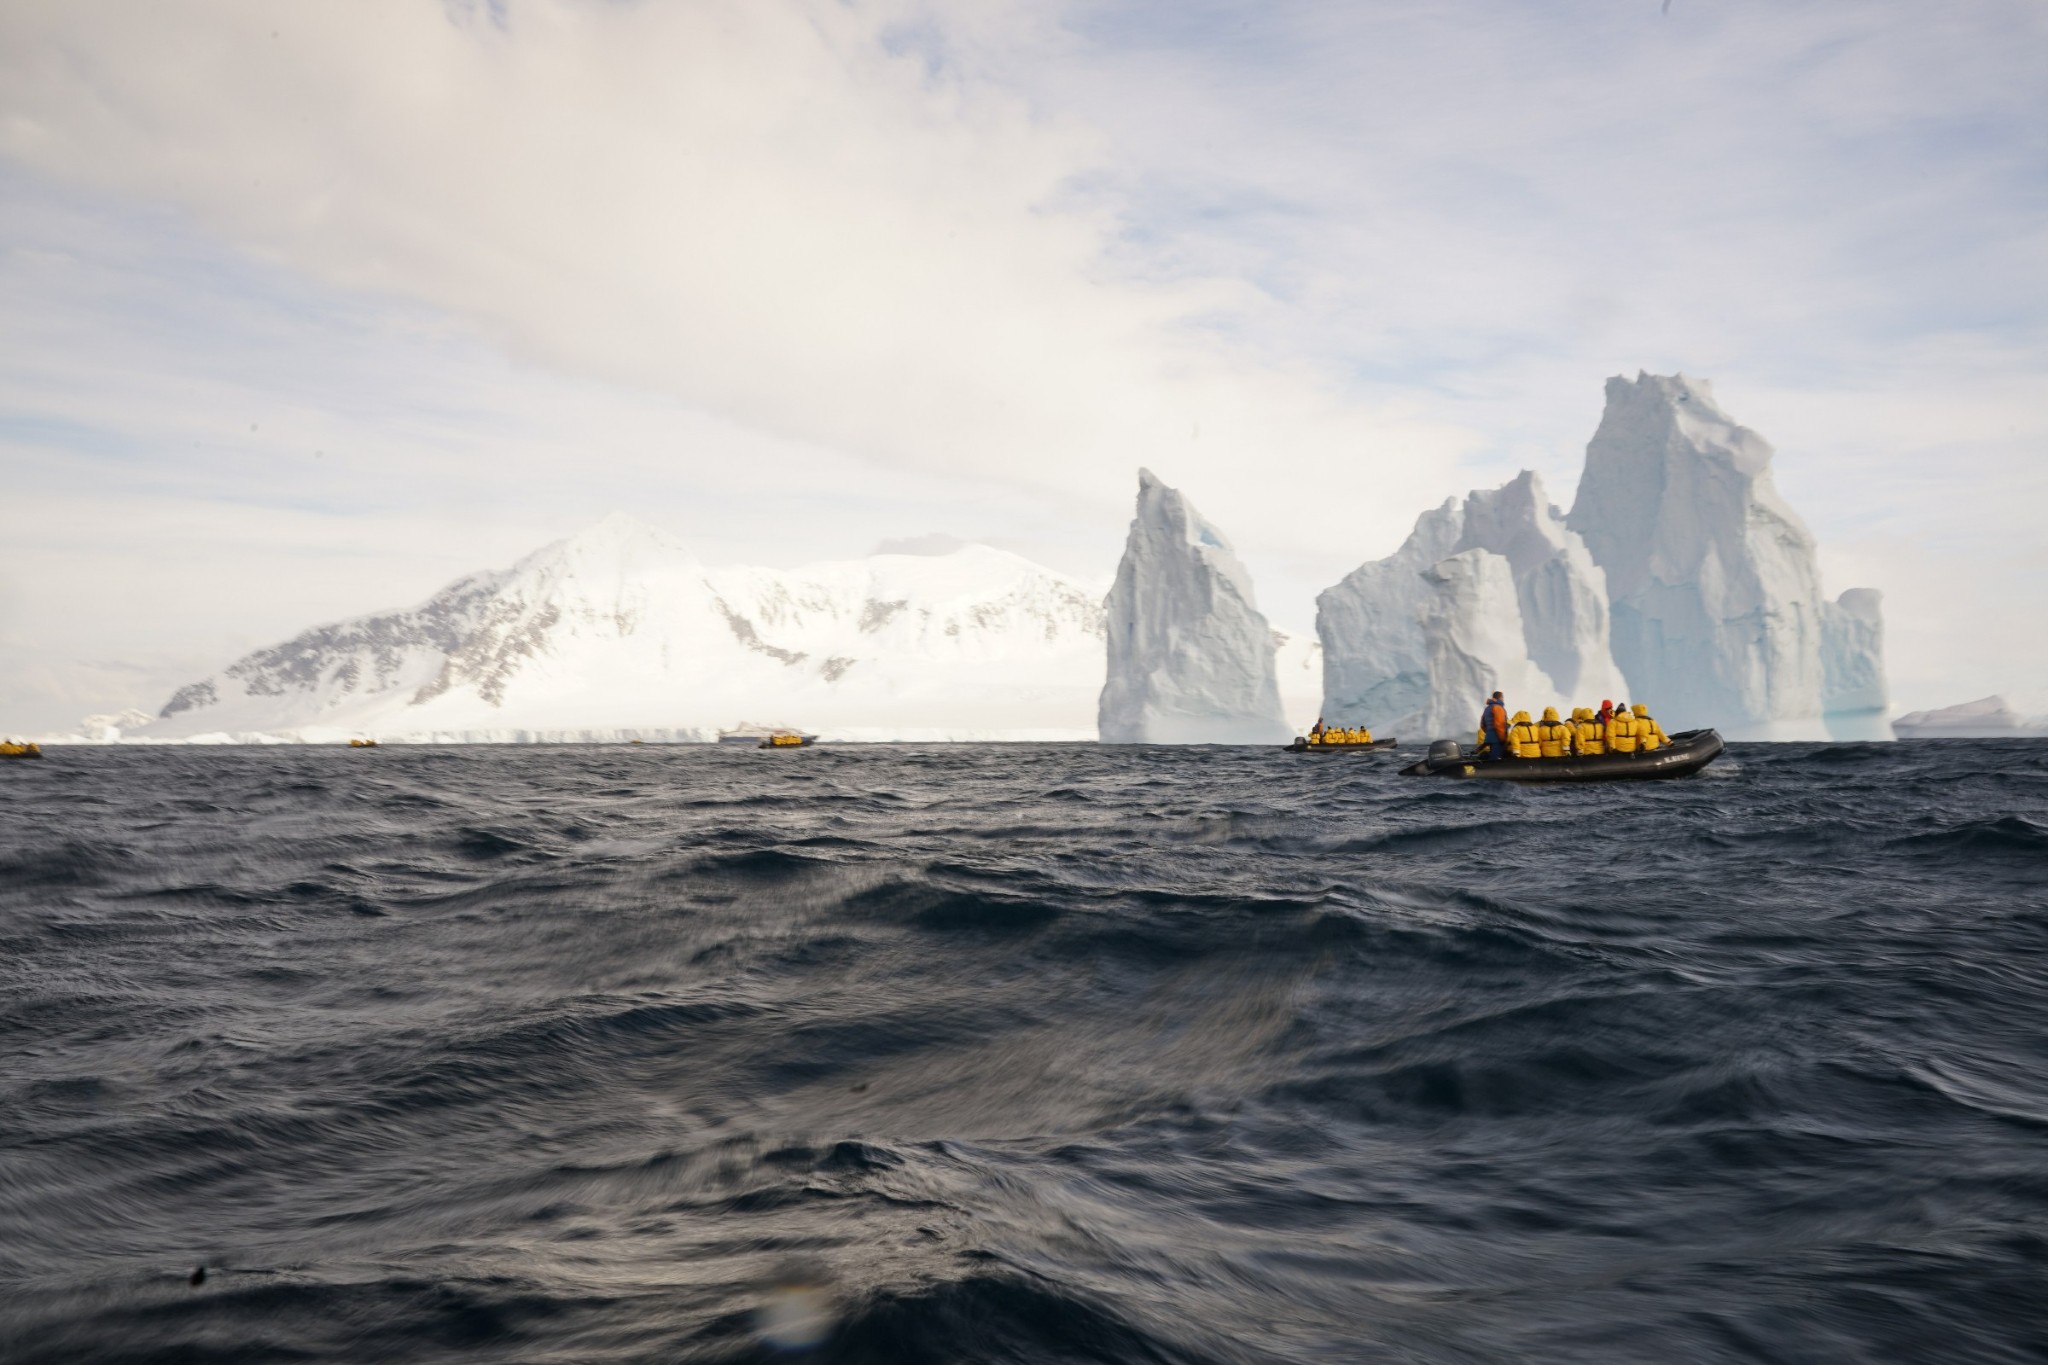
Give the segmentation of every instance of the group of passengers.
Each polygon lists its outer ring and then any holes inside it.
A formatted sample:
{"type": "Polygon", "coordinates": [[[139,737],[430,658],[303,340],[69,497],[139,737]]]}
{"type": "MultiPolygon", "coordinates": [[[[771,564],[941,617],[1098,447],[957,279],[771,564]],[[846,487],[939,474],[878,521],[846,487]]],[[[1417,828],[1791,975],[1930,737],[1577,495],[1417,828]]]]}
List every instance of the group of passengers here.
{"type": "Polygon", "coordinates": [[[1597,710],[1589,707],[1574,708],[1569,721],[1561,720],[1555,707],[1546,708],[1540,721],[1532,722],[1526,711],[1517,711],[1510,717],[1501,691],[1495,691],[1483,707],[1476,741],[1495,759],[1531,759],[1649,752],[1668,744],[1670,739],[1642,704],[1615,703],[1604,699],[1597,710]]]}
{"type": "Polygon", "coordinates": [[[1365,727],[1327,727],[1320,717],[1307,735],[1306,741],[1310,746],[1369,745],[1375,743],[1371,731],[1365,727]]]}

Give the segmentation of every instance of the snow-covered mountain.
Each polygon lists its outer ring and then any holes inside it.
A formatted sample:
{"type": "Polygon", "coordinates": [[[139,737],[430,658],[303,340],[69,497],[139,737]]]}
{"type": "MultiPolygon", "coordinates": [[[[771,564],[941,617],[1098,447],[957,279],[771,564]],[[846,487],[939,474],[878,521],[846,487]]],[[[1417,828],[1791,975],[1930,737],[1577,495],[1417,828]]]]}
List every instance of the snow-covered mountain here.
{"type": "Polygon", "coordinates": [[[355,735],[460,741],[632,738],[705,741],[742,722],[797,725],[835,738],[1092,738],[1104,669],[1104,617],[1098,590],[1003,550],[968,544],[941,554],[887,554],[790,570],[705,567],[680,541],[629,517],[615,515],[504,570],[465,576],[417,607],[316,627],[179,690],[149,726],[122,729],[123,738],[276,737],[321,740],[355,735]]]}
{"type": "Polygon", "coordinates": [[[1099,736],[1104,743],[1285,743],[1291,732],[1283,712],[1275,656],[1283,640],[1257,609],[1250,579],[1225,536],[1180,493],[1141,468],[1136,513],[1108,602],[1107,676],[1099,703],[1099,736]]]}

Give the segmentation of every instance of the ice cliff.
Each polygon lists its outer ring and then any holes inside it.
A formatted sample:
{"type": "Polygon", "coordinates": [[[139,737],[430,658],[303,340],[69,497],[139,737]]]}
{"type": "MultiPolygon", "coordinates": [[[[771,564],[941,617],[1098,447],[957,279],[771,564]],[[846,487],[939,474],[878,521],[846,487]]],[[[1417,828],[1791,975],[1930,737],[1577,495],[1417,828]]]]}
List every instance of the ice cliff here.
{"type": "Polygon", "coordinates": [[[1380,733],[1393,734],[1395,721],[1424,714],[1430,706],[1429,647],[1422,622],[1423,607],[1431,601],[1434,591],[1421,575],[1453,552],[1463,531],[1460,505],[1453,499],[1422,514],[1403,545],[1388,557],[1364,564],[1317,597],[1317,634],[1322,645],[1324,687],[1322,716],[1330,725],[1366,725],[1380,733]]]}
{"type": "Polygon", "coordinates": [[[1554,682],[1527,656],[1519,590],[1509,558],[1477,547],[1444,558],[1419,575],[1429,591],[1418,615],[1427,650],[1428,700],[1415,722],[1393,721],[1390,728],[1406,730],[1413,738],[1460,736],[1474,731],[1481,701],[1497,689],[1505,691],[1512,709],[1530,709],[1533,715],[1559,699],[1554,682]]]}
{"type": "Polygon", "coordinates": [[[1823,601],[1812,536],[1776,491],[1770,475],[1771,446],[1723,412],[1705,380],[1643,374],[1609,379],[1602,421],[1590,443],[1575,503],[1567,518],[1607,576],[1615,657],[1629,681],[1630,695],[1652,703],[1669,729],[1713,724],[1731,735],[1756,738],[1818,737],[1823,706],[1823,601]]]}
{"type": "Polygon", "coordinates": [[[459,579],[418,607],[316,627],[178,691],[149,726],[121,728],[123,739],[215,737],[330,739],[351,735],[443,740],[708,739],[747,716],[794,724],[837,738],[1089,738],[1103,666],[1102,613],[1095,590],[1007,552],[972,544],[941,554],[887,554],[793,570],[705,567],[676,539],[631,518],[616,516],[503,569],[459,579]]]}
{"type": "Polygon", "coordinates": [[[1580,538],[1566,527],[1535,474],[1527,471],[1498,489],[1480,490],[1423,513],[1409,537],[1392,556],[1364,565],[1318,597],[1318,633],[1324,648],[1324,717],[1332,724],[1366,724],[1383,733],[1438,735],[1462,730],[1488,693],[1514,679],[1527,706],[1569,705],[1567,698],[1621,697],[1621,679],[1609,649],[1605,580],[1580,538]],[[1450,559],[1476,553],[1486,558],[1438,573],[1450,559]],[[1475,693],[1472,689],[1481,674],[1497,679],[1475,693]],[[1465,718],[1447,730],[1440,723],[1452,713],[1465,718]],[[1483,633],[1478,628],[1481,613],[1493,622],[1483,633]]]}
{"type": "Polygon", "coordinates": [[[1621,699],[1625,686],[1611,651],[1609,610],[1605,577],[1583,540],[1568,528],[1534,472],[1526,471],[1499,489],[1469,493],[1464,505],[1464,530],[1457,549],[1484,549],[1505,557],[1512,572],[1527,657],[1549,677],[1560,696],[1621,699]]]}
{"type": "Polygon", "coordinates": [[[1889,701],[1883,666],[1883,630],[1880,593],[1874,589],[1851,589],[1821,606],[1822,636],[1823,714],[1830,737],[1837,739],[1889,739],[1893,734],[1884,717],[1889,701]]]}
{"type": "Polygon", "coordinates": [[[1106,601],[1107,674],[1098,709],[1099,739],[1111,743],[1281,743],[1291,734],[1283,715],[1275,670],[1276,635],[1257,608],[1250,579],[1225,537],[1177,491],[1142,469],[1136,511],[1114,585],[1106,601]]]}

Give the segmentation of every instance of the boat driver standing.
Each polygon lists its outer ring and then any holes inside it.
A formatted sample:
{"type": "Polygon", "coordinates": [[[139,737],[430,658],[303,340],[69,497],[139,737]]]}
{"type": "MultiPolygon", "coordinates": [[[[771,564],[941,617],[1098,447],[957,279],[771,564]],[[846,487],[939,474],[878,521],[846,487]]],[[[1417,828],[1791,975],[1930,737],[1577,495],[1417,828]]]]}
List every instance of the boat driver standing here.
{"type": "Polygon", "coordinates": [[[1497,689],[1483,707],[1479,725],[1479,737],[1493,759],[1505,759],[1507,752],[1507,737],[1510,723],[1502,692],[1497,689]]]}

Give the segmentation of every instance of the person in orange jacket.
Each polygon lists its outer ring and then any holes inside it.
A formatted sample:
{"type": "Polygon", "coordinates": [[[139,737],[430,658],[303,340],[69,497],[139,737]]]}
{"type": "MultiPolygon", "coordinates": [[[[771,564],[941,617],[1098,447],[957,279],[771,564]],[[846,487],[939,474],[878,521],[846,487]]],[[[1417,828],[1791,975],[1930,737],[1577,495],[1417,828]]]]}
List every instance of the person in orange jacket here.
{"type": "Polygon", "coordinates": [[[1496,690],[1483,706],[1479,724],[1479,740],[1488,748],[1491,758],[1504,759],[1508,753],[1510,722],[1502,691],[1496,690]]]}

